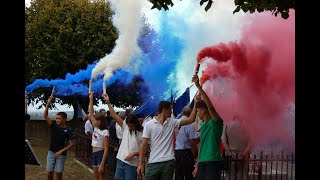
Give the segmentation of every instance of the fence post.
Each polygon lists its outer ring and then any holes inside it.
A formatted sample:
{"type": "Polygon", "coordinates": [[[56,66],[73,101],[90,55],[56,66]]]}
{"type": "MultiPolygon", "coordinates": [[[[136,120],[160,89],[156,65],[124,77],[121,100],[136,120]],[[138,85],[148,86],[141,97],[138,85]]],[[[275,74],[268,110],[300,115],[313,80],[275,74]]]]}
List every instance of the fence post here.
{"type": "Polygon", "coordinates": [[[263,151],[261,150],[259,159],[258,174],[258,180],[262,180],[262,165],[263,155],[263,151]]]}

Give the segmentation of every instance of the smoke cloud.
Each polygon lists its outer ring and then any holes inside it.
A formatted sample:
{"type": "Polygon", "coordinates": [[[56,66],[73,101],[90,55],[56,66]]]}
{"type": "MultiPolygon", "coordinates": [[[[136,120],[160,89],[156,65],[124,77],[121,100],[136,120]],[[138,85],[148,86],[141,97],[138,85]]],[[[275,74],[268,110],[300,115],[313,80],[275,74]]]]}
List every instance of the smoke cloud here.
{"type": "Polygon", "coordinates": [[[246,127],[250,132],[254,144],[261,146],[268,146],[272,144],[280,145],[284,148],[288,148],[294,151],[294,145],[293,128],[294,118],[291,106],[294,106],[295,98],[294,94],[295,90],[294,72],[295,66],[295,35],[294,20],[295,16],[294,11],[290,13],[290,18],[286,20],[279,17],[275,17],[269,13],[264,13],[256,14],[253,18],[252,24],[244,27],[239,41],[234,41],[227,43],[222,43],[204,48],[198,53],[197,62],[200,62],[206,67],[202,72],[201,82],[204,86],[205,90],[209,92],[209,96],[213,102],[221,116],[228,122],[234,114],[239,114],[246,123],[246,127]]]}
{"type": "Polygon", "coordinates": [[[124,67],[135,57],[140,55],[140,50],[137,44],[137,40],[141,26],[141,17],[142,1],[122,0],[110,0],[111,7],[115,13],[113,17],[113,23],[118,29],[119,37],[116,41],[116,45],[112,52],[101,59],[96,65],[96,67],[92,71],[91,79],[95,78],[99,74],[104,74],[104,80],[108,80],[112,76],[114,71],[124,67]]]}

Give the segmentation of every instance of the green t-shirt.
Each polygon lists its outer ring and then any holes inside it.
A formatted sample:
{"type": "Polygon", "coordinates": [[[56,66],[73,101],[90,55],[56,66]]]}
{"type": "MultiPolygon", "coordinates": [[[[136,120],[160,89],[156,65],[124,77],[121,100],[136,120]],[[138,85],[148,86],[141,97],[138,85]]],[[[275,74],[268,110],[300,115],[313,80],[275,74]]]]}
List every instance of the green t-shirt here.
{"type": "Polygon", "coordinates": [[[220,161],[221,159],[221,155],[219,151],[219,149],[221,138],[223,127],[223,123],[222,119],[215,121],[212,119],[207,120],[209,121],[203,122],[200,126],[200,151],[199,158],[198,162],[213,161],[220,161]]]}

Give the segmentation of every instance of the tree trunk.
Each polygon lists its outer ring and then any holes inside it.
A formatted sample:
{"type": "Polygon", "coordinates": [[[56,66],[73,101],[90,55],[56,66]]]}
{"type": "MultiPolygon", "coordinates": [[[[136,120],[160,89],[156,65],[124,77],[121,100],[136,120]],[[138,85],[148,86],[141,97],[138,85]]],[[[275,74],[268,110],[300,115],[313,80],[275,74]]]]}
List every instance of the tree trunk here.
{"type": "Polygon", "coordinates": [[[78,119],[78,109],[77,100],[75,97],[72,101],[72,105],[74,110],[74,114],[72,119],[71,120],[70,119],[71,123],[70,125],[73,131],[76,129],[74,128],[77,128],[80,123],[80,121],[78,119]]]}
{"type": "Polygon", "coordinates": [[[71,122],[70,127],[71,125],[72,130],[76,130],[74,129],[80,126],[78,125],[82,125],[83,120],[81,119],[79,119],[78,115],[78,111],[80,111],[81,111],[81,109],[79,110],[78,107],[78,102],[82,108],[85,112],[88,112],[89,101],[88,98],[84,98],[74,97],[72,100],[72,105],[74,110],[74,114],[72,119],[70,120],[71,122]]]}

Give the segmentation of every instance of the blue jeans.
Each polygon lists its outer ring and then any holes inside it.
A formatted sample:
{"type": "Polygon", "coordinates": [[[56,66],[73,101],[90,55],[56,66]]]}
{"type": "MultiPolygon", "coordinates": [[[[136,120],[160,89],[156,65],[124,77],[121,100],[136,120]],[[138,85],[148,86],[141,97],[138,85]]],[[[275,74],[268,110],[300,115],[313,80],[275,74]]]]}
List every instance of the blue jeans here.
{"type": "Polygon", "coordinates": [[[64,169],[64,165],[66,160],[66,155],[61,155],[58,157],[57,158],[55,157],[54,156],[55,153],[53,151],[49,150],[47,155],[47,159],[46,170],[48,172],[52,172],[54,171],[58,173],[62,173],[64,169]]]}
{"type": "MultiPolygon", "coordinates": [[[[92,153],[92,167],[94,168],[98,168],[100,166],[103,156],[104,150],[99,150],[101,151],[93,152],[92,153]]],[[[109,166],[108,165],[108,158],[109,160],[108,155],[105,162],[105,167],[109,166]]]]}
{"type": "Polygon", "coordinates": [[[210,161],[206,162],[199,162],[198,167],[197,176],[197,180],[221,180],[221,171],[222,173],[221,166],[221,161],[210,161]]]}
{"type": "Polygon", "coordinates": [[[117,179],[134,180],[138,179],[137,178],[137,171],[136,173],[137,167],[133,166],[130,165],[118,159],[117,158],[117,162],[115,176],[114,178],[117,179]]]}

